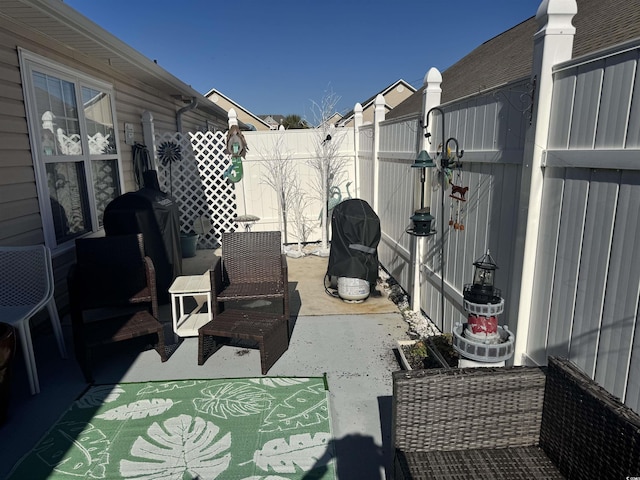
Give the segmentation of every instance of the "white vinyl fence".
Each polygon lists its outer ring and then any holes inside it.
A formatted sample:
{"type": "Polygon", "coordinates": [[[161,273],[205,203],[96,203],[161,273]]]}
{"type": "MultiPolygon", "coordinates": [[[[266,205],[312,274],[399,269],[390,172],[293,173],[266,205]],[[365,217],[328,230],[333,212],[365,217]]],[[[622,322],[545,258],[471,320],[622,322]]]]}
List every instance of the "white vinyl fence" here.
{"type": "MultiPolygon", "coordinates": [[[[377,156],[370,161],[370,151],[359,153],[361,178],[373,178],[377,167],[381,181],[376,193],[383,234],[379,250],[381,261],[408,292],[414,291],[414,242],[425,242],[418,262],[420,307],[443,332],[451,332],[455,323],[467,319],[462,304],[463,284],[472,282],[473,264],[488,248],[499,267],[495,279],[507,306],[499,321],[510,326],[526,347],[513,362],[544,364],[549,354],[566,356],[637,412],[640,408],[640,331],[637,327],[640,302],[640,164],[640,41],[609,51],[559,64],[553,70],[549,121],[538,127],[548,130],[548,144],[526,145],[538,138],[530,125],[535,96],[534,83],[527,79],[441,106],[445,113],[446,138],[455,137],[464,151],[460,176],[452,171],[453,184],[468,187],[461,217],[457,218],[459,204],[450,198],[451,190],[446,190],[442,206],[441,190],[428,186],[429,200],[437,234],[423,239],[410,238],[405,231],[417,200],[406,192],[419,185],[410,168],[421,147],[413,148],[421,131],[415,119],[380,122],[377,156]],[[533,215],[537,225],[533,258],[523,258],[522,222],[533,215]],[[542,183],[540,202],[529,202],[533,191],[530,176],[539,174],[531,167],[527,152],[541,151],[540,170],[542,183]],[[527,268],[533,268],[533,288],[523,296],[522,277],[527,268]],[[441,313],[441,274],[444,278],[445,310],[441,313]],[[450,227],[449,221],[464,223],[464,229],[450,227]]],[[[433,155],[441,141],[442,118],[437,111],[431,117],[429,152],[433,155]]]]}
{"type": "MultiPolygon", "coordinates": [[[[292,168],[309,203],[307,217],[309,223],[313,229],[307,241],[312,242],[321,240],[320,217],[322,209],[321,192],[318,191],[318,172],[310,165],[316,156],[316,146],[321,139],[317,129],[299,129],[301,130],[245,132],[244,135],[250,150],[243,162],[244,168],[244,178],[235,185],[239,214],[252,214],[261,218],[254,228],[258,230],[278,230],[282,228],[276,193],[266,182],[269,172],[266,163],[274,158],[289,158],[292,168]]],[[[357,182],[355,177],[354,144],[354,133],[352,129],[337,129],[332,135],[332,142],[339,146],[337,154],[345,163],[344,175],[330,184],[334,193],[333,197],[334,201],[355,197],[357,182]]],[[[294,219],[288,218],[288,243],[294,243],[298,239],[294,219]]]]}
{"type": "MultiPolygon", "coordinates": [[[[495,279],[507,306],[498,321],[516,333],[514,364],[545,364],[550,353],[566,356],[636,411],[640,409],[640,331],[637,327],[640,302],[640,161],[640,41],[595,55],[568,61],[556,52],[571,53],[572,28],[567,27],[562,34],[536,38],[531,77],[440,106],[439,81],[427,85],[423,113],[413,116],[385,121],[383,104],[378,105],[374,123],[335,131],[341,142],[340,155],[349,160],[346,176],[335,184],[343,198],[352,195],[370,202],[381,219],[382,238],[378,250],[380,262],[412,297],[413,307],[423,311],[442,332],[451,332],[455,323],[467,320],[462,303],[464,285],[472,280],[473,262],[489,250],[499,267],[495,279]],[[467,188],[464,203],[450,197],[451,189],[441,191],[437,169],[429,169],[424,201],[435,218],[435,236],[418,238],[409,235],[410,219],[420,202],[419,170],[411,167],[421,149],[427,149],[433,158],[446,138],[454,137],[464,151],[461,169],[449,172],[452,184],[467,188]],[[562,43],[562,48],[550,47],[556,54],[555,65],[537,61],[547,44],[562,43]],[[444,134],[441,114],[431,107],[444,111],[444,134]],[[346,190],[347,182],[353,182],[349,194],[346,190]]],[[[222,222],[219,229],[238,229],[231,219],[238,214],[252,214],[261,218],[254,229],[281,229],[275,192],[265,184],[265,161],[276,149],[290,155],[297,175],[312,201],[307,218],[317,223],[310,241],[319,240],[320,195],[312,188],[314,172],[309,166],[318,140],[317,131],[246,132],[249,151],[244,163],[244,179],[233,186],[218,177],[204,182],[195,207],[184,220],[204,212],[223,215],[231,224],[222,222]],[[206,186],[227,193],[206,195],[206,186]]],[[[215,173],[227,167],[229,159],[218,151],[204,162],[216,164],[215,173]]],[[[570,17],[547,12],[541,19],[570,23],[570,17]]]]}
{"type": "MultiPolygon", "coordinates": [[[[198,248],[214,248],[220,245],[222,232],[245,228],[234,220],[239,215],[252,215],[260,218],[251,228],[258,231],[283,229],[276,193],[267,183],[270,172],[266,164],[276,156],[291,158],[291,168],[305,193],[305,198],[308,202],[307,222],[311,229],[306,241],[315,243],[321,239],[320,217],[322,209],[321,195],[317,188],[317,172],[310,166],[318,139],[318,130],[243,132],[250,151],[243,160],[243,176],[241,181],[233,183],[223,176],[230,163],[230,156],[224,152],[226,147],[226,135],[222,132],[189,132],[185,134],[173,132],[156,132],[152,146],[160,184],[163,190],[175,198],[179,206],[182,233],[197,229],[200,222],[213,225],[211,230],[200,236],[198,248]],[[162,152],[169,146],[179,151],[179,157],[173,161],[163,160],[162,152]]],[[[353,130],[336,130],[331,141],[340,146],[337,155],[344,164],[344,174],[331,185],[333,194],[330,200],[341,201],[355,196],[356,189],[353,130]]],[[[295,221],[288,217],[288,243],[295,243],[298,239],[295,221]]]]}

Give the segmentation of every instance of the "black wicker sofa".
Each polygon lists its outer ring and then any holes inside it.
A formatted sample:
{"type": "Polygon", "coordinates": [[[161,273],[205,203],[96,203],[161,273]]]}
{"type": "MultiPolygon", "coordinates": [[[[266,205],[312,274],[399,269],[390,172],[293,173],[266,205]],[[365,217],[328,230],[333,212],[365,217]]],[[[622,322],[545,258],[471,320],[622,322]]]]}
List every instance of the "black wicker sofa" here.
{"type": "Polygon", "coordinates": [[[567,360],[551,357],[547,367],[468,368],[447,370],[423,370],[393,372],[393,411],[394,479],[557,479],[611,479],[640,478],[640,417],[587,377],[567,360]]]}

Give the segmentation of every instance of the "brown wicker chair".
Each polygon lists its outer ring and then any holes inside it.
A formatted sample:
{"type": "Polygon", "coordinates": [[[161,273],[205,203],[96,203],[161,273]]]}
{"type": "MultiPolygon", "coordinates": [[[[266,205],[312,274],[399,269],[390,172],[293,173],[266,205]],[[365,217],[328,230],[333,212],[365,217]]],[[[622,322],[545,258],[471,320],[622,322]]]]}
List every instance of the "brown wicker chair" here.
{"type": "Polygon", "coordinates": [[[266,232],[228,232],[222,234],[222,257],[216,256],[210,271],[212,294],[212,299],[214,315],[220,313],[224,308],[223,302],[265,299],[266,300],[282,299],[284,317],[288,321],[290,313],[289,306],[288,273],[286,257],[282,252],[281,241],[281,233],[276,231],[266,232]]]}
{"type": "Polygon", "coordinates": [[[76,254],[77,262],[71,269],[68,276],[70,307],[75,352],[77,360],[87,381],[91,383],[90,351],[97,346],[117,342],[148,335],[157,335],[156,349],[160,355],[162,362],[167,361],[162,324],[158,320],[158,304],[155,272],[152,260],[144,255],[142,234],[134,234],[76,240],[76,254]]]}
{"type": "Polygon", "coordinates": [[[393,373],[393,415],[394,479],[531,479],[535,478],[618,479],[640,475],[640,417],[587,377],[567,360],[551,357],[547,368],[522,367],[502,368],[475,368],[444,370],[420,370],[393,373]]]}

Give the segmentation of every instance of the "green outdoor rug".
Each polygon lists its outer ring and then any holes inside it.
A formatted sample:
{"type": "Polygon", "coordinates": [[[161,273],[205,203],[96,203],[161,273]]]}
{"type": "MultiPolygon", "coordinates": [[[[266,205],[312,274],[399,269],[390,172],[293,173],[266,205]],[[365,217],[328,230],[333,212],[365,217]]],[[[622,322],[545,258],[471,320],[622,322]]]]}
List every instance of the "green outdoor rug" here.
{"type": "Polygon", "coordinates": [[[91,387],[79,400],[75,401],[60,419],[11,472],[9,479],[169,479],[173,480],[196,479],[278,480],[283,479],[335,479],[335,465],[325,378],[294,378],[264,377],[255,379],[228,379],[133,383],[91,387]]]}

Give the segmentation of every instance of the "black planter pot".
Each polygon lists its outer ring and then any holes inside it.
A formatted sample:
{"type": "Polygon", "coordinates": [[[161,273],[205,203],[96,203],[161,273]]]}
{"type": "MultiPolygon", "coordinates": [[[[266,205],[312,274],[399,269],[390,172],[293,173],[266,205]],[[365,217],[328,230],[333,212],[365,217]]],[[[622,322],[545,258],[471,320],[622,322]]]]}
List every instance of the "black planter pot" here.
{"type": "Polygon", "coordinates": [[[8,324],[0,322],[0,426],[6,422],[7,415],[11,390],[10,386],[11,368],[16,348],[16,333],[14,328],[8,324]]]}

